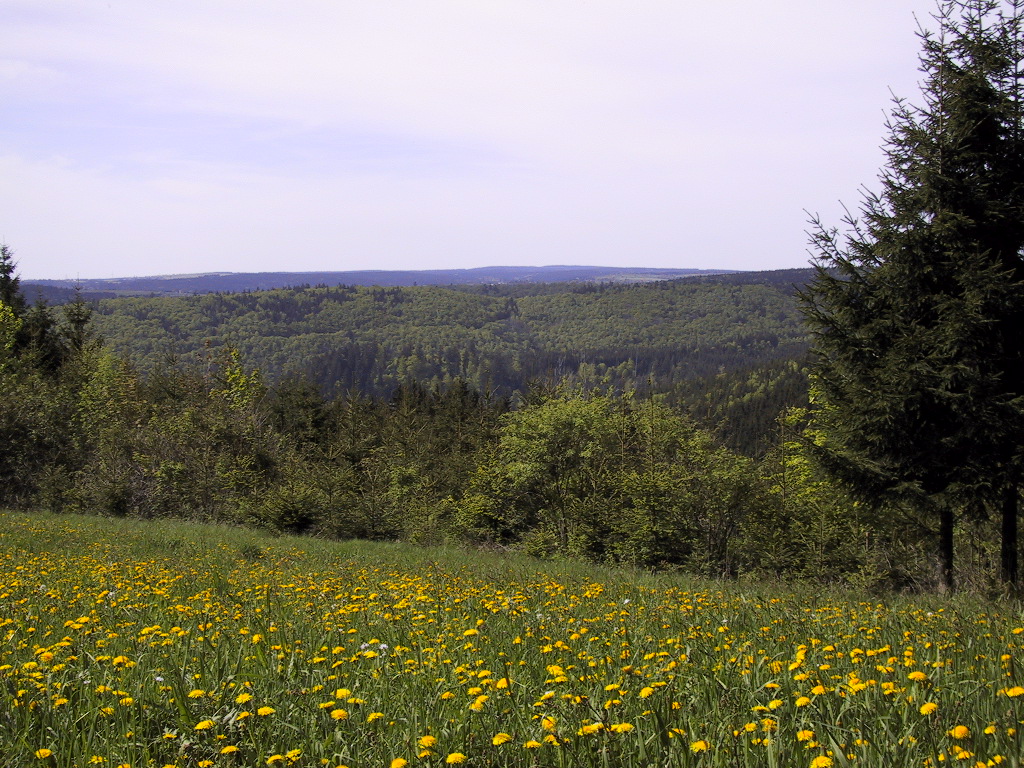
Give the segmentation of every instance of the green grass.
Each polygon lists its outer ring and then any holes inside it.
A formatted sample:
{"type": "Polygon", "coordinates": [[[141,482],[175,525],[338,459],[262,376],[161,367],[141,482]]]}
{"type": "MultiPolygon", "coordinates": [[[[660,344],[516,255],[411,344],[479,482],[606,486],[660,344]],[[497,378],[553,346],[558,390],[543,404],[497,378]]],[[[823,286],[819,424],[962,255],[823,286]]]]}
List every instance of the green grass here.
{"type": "Polygon", "coordinates": [[[1024,673],[1020,670],[1024,620],[1016,606],[934,598],[882,600],[771,584],[724,584],[480,552],[267,536],[256,531],[169,522],[5,513],[0,516],[0,764],[14,766],[398,766],[602,766],[824,766],[1020,765],[1024,673]]]}

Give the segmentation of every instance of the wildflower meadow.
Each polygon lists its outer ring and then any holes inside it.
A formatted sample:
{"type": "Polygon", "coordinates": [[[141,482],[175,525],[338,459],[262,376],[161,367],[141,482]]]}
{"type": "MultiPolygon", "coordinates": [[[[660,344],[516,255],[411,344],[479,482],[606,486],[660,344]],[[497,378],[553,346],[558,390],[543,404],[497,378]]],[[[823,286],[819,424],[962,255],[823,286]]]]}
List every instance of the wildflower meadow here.
{"type": "Polygon", "coordinates": [[[7,513],[0,515],[0,764],[5,766],[139,768],[146,766],[346,766],[350,768],[472,766],[801,766],[1020,766],[1024,717],[1024,619],[1018,604],[981,604],[968,598],[874,599],[766,584],[727,584],[475,552],[267,536],[253,531],[180,523],[7,513]]]}

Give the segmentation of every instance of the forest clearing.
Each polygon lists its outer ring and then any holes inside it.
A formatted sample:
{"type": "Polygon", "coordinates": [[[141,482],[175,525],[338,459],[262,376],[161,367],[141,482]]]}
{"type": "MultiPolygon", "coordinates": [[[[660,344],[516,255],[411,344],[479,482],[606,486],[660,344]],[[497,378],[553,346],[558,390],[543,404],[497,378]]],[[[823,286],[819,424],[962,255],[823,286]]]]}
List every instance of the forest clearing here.
{"type": "Polygon", "coordinates": [[[332,542],[175,521],[147,521],[13,512],[0,515],[0,626],[4,764],[26,766],[445,766],[908,766],[1021,764],[1020,730],[1024,725],[1023,618],[1018,608],[961,597],[869,598],[758,581],[720,582],[481,551],[427,548],[394,543],[332,542]]]}

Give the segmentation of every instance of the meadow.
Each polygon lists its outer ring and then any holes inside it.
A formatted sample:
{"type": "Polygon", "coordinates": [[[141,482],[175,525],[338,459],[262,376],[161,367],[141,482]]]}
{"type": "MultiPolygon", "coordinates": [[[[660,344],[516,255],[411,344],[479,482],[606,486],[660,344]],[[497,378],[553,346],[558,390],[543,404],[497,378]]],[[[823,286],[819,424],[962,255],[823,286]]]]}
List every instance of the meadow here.
{"type": "Polygon", "coordinates": [[[441,766],[801,766],[1020,766],[1024,715],[1024,620],[1019,605],[959,597],[871,598],[815,588],[766,583],[724,583],[480,552],[263,535],[257,531],[172,522],[2,512],[0,519],[0,762],[5,766],[197,766],[334,766],[389,768],[441,766]]]}

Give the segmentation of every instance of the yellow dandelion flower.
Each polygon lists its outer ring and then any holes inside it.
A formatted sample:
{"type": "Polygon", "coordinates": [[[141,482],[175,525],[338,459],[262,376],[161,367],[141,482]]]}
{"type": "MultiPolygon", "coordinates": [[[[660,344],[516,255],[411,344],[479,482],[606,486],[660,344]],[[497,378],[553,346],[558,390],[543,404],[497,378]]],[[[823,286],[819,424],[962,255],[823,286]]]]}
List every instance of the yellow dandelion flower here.
{"type": "Polygon", "coordinates": [[[268,716],[273,714],[277,711],[275,709],[269,706],[260,707],[257,711],[257,715],[262,716],[268,716]]]}
{"type": "Polygon", "coordinates": [[[929,715],[935,712],[938,708],[938,704],[931,702],[923,703],[919,709],[920,714],[925,715],[929,715]]]}
{"type": "Polygon", "coordinates": [[[243,704],[248,702],[253,698],[251,694],[247,693],[241,693],[235,698],[235,702],[239,704],[243,704]]]}
{"type": "Polygon", "coordinates": [[[551,732],[555,730],[557,726],[557,721],[555,717],[549,716],[544,716],[541,721],[542,728],[546,731],[551,732]]]}
{"type": "Polygon", "coordinates": [[[536,749],[542,747],[541,743],[535,740],[529,740],[524,744],[524,748],[529,749],[536,749]]]}
{"type": "Polygon", "coordinates": [[[971,733],[968,727],[963,725],[955,725],[947,734],[956,739],[966,739],[971,737],[971,733]]]}
{"type": "Polygon", "coordinates": [[[372,712],[367,715],[366,722],[368,723],[372,723],[378,720],[380,720],[384,717],[383,713],[379,712],[372,712]]]}
{"type": "Polygon", "coordinates": [[[795,704],[796,707],[801,707],[806,706],[811,703],[811,699],[805,696],[801,696],[796,699],[795,704]]]}
{"type": "Polygon", "coordinates": [[[513,737],[509,734],[504,732],[498,732],[492,739],[492,744],[495,746],[500,746],[511,741],[513,737]]]}
{"type": "Polygon", "coordinates": [[[649,697],[655,693],[655,689],[649,686],[642,688],[638,696],[645,699],[649,697]]]}
{"type": "Polygon", "coordinates": [[[698,740],[690,743],[690,751],[696,754],[710,750],[710,744],[705,740],[698,740]]]}
{"type": "Polygon", "coordinates": [[[230,754],[239,751],[238,747],[233,745],[224,746],[220,751],[221,754],[230,754]]]}
{"type": "Polygon", "coordinates": [[[34,754],[36,758],[41,759],[45,759],[51,757],[53,754],[52,750],[45,748],[37,749],[34,754]]]}
{"type": "Polygon", "coordinates": [[[915,682],[921,682],[927,680],[927,676],[923,671],[917,670],[912,672],[908,675],[908,679],[915,682]]]}
{"type": "Polygon", "coordinates": [[[330,717],[335,720],[343,720],[348,718],[348,712],[343,709],[335,709],[330,712],[330,717]]]}
{"type": "Polygon", "coordinates": [[[203,730],[207,730],[213,727],[215,724],[213,720],[206,719],[201,721],[193,728],[198,731],[203,730]]]}
{"type": "Polygon", "coordinates": [[[406,759],[398,757],[400,758],[394,758],[390,763],[389,768],[404,768],[409,763],[406,759]]]}
{"type": "Polygon", "coordinates": [[[1009,697],[1018,697],[1024,695],[1024,687],[1020,686],[1015,686],[1004,690],[1000,692],[1009,697]]]}
{"type": "Polygon", "coordinates": [[[266,759],[266,765],[272,765],[279,762],[284,762],[285,758],[283,754],[275,754],[266,759]]]}
{"type": "Polygon", "coordinates": [[[797,740],[802,742],[805,741],[811,741],[814,737],[814,731],[805,729],[798,731],[797,736],[797,740]]]}
{"type": "Polygon", "coordinates": [[[599,722],[582,726],[579,731],[579,735],[592,735],[597,733],[604,729],[604,724],[599,722]]]}
{"type": "Polygon", "coordinates": [[[466,761],[466,754],[455,752],[448,755],[445,760],[446,764],[453,765],[462,763],[466,761]]]}
{"type": "Polygon", "coordinates": [[[424,749],[428,749],[434,747],[437,743],[437,738],[431,735],[426,735],[419,738],[417,742],[418,746],[424,749]]]}
{"type": "Polygon", "coordinates": [[[828,768],[833,765],[833,761],[830,757],[822,755],[814,758],[810,764],[810,768],[828,768]]]}
{"type": "Polygon", "coordinates": [[[195,699],[203,697],[205,695],[205,691],[200,689],[194,689],[188,693],[188,698],[195,699]]]}
{"type": "Polygon", "coordinates": [[[634,726],[626,721],[621,723],[615,723],[608,728],[613,732],[618,734],[622,734],[627,733],[634,730],[634,726]]]}

